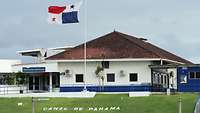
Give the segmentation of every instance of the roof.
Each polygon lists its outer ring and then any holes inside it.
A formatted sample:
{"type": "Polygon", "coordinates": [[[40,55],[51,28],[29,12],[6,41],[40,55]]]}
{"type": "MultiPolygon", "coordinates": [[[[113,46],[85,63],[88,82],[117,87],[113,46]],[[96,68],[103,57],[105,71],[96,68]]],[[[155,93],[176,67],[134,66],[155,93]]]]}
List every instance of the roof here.
{"type": "Polygon", "coordinates": [[[64,46],[62,47],[50,48],[47,49],[49,50],[67,50],[73,48],[73,46],[64,46]]]}
{"type": "Polygon", "coordinates": [[[45,54],[46,50],[47,49],[42,48],[41,49],[27,50],[21,51],[17,51],[17,53],[21,54],[23,56],[29,56],[38,57],[38,54],[42,54],[41,55],[45,54]]]}
{"type": "Polygon", "coordinates": [[[53,52],[57,51],[56,55],[57,54],[63,51],[73,48],[73,46],[63,46],[63,47],[49,48],[42,48],[30,50],[17,51],[17,53],[23,55],[21,56],[26,56],[39,57],[41,54],[42,57],[46,57],[46,55],[49,56],[52,56],[52,53],[54,55],[56,54],[53,52]],[[48,51],[48,55],[47,54],[48,51]]]}
{"type": "MultiPolygon", "coordinates": [[[[176,55],[156,46],[148,42],[142,38],[139,38],[125,34],[118,32],[115,31],[113,32],[105,35],[95,39],[87,42],[87,59],[112,59],[131,58],[154,58],[167,59],[179,62],[186,64],[193,64],[193,63],[176,55]]],[[[84,44],[82,44],[75,47],[55,55],[47,58],[46,60],[77,60],[84,59],[84,44]]]]}

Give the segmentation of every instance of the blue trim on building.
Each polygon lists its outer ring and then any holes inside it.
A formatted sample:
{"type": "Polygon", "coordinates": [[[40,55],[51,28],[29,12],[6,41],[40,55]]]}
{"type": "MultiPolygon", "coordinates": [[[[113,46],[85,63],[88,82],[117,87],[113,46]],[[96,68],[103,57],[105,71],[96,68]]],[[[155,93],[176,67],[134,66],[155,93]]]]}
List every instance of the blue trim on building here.
{"type": "MultiPolygon", "coordinates": [[[[102,87],[98,86],[87,86],[87,90],[89,91],[100,92],[124,92],[139,91],[151,91],[151,86],[139,86],[131,85],[129,86],[106,86],[102,87]]],[[[81,92],[83,90],[84,86],[68,86],[64,87],[60,87],[60,92],[81,92]]]]}
{"type": "Polygon", "coordinates": [[[177,72],[178,74],[177,79],[178,91],[181,92],[200,92],[200,79],[190,79],[189,76],[189,72],[200,72],[200,67],[178,67],[177,72]],[[186,83],[181,83],[181,78],[182,76],[186,76],[187,78],[187,79],[186,83]]]}

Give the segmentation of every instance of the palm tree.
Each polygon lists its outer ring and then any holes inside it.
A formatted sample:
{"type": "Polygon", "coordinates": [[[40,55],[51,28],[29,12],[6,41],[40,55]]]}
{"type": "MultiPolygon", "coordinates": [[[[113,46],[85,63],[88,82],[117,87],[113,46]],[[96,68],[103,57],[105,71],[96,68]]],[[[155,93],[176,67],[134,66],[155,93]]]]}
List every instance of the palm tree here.
{"type": "Polygon", "coordinates": [[[103,67],[102,67],[98,65],[95,71],[96,76],[97,76],[99,81],[100,91],[104,90],[103,89],[104,83],[104,76],[103,71],[104,71],[103,67]],[[102,83],[102,88],[101,85],[101,81],[102,83]]]}

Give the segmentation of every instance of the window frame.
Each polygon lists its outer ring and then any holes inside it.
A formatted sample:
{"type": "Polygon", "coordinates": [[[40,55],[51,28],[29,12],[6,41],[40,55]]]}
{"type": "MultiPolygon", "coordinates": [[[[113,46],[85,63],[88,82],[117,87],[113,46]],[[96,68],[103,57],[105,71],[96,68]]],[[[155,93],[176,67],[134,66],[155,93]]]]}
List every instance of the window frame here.
{"type": "Polygon", "coordinates": [[[189,71],[189,79],[196,79],[196,72],[191,71],[190,73],[189,71]],[[194,78],[191,78],[191,73],[194,73],[194,78]]]}
{"type": "Polygon", "coordinates": [[[138,73],[129,73],[129,82],[134,82],[138,82],[138,73]],[[131,75],[136,75],[136,81],[135,80],[131,81],[131,75]]]}
{"type": "Polygon", "coordinates": [[[200,72],[199,72],[195,72],[195,79],[198,79],[200,79],[200,77],[200,72]],[[197,77],[197,73],[199,74],[198,76],[199,76],[198,78],[197,77]]]}
{"type": "Polygon", "coordinates": [[[108,61],[102,61],[101,64],[104,69],[109,69],[110,65],[110,62],[108,61]]]}
{"type": "Polygon", "coordinates": [[[199,71],[192,71],[188,73],[189,80],[190,79],[194,80],[199,79],[200,79],[200,73],[199,71]],[[194,78],[191,78],[191,73],[194,73],[194,78]],[[199,75],[198,74],[199,77],[197,78],[197,72],[199,75]]]}
{"type": "Polygon", "coordinates": [[[107,73],[106,76],[107,78],[107,82],[112,82],[110,83],[115,82],[115,73],[107,73]],[[114,76],[112,81],[108,81],[109,80],[111,79],[108,79],[108,76],[110,76],[113,75],[114,76]]]}
{"type": "Polygon", "coordinates": [[[78,83],[84,83],[84,74],[76,74],[75,77],[75,82],[78,83]],[[76,81],[78,80],[77,76],[82,76],[82,81],[76,81]]]}

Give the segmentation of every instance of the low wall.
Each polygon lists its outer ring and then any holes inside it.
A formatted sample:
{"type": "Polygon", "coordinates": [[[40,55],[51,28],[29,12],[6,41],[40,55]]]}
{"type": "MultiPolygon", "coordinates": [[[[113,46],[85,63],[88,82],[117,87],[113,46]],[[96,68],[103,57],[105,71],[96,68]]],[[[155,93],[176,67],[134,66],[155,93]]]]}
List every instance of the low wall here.
{"type": "Polygon", "coordinates": [[[151,92],[129,92],[129,97],[137,97],[150,96],[151,92]]]}

